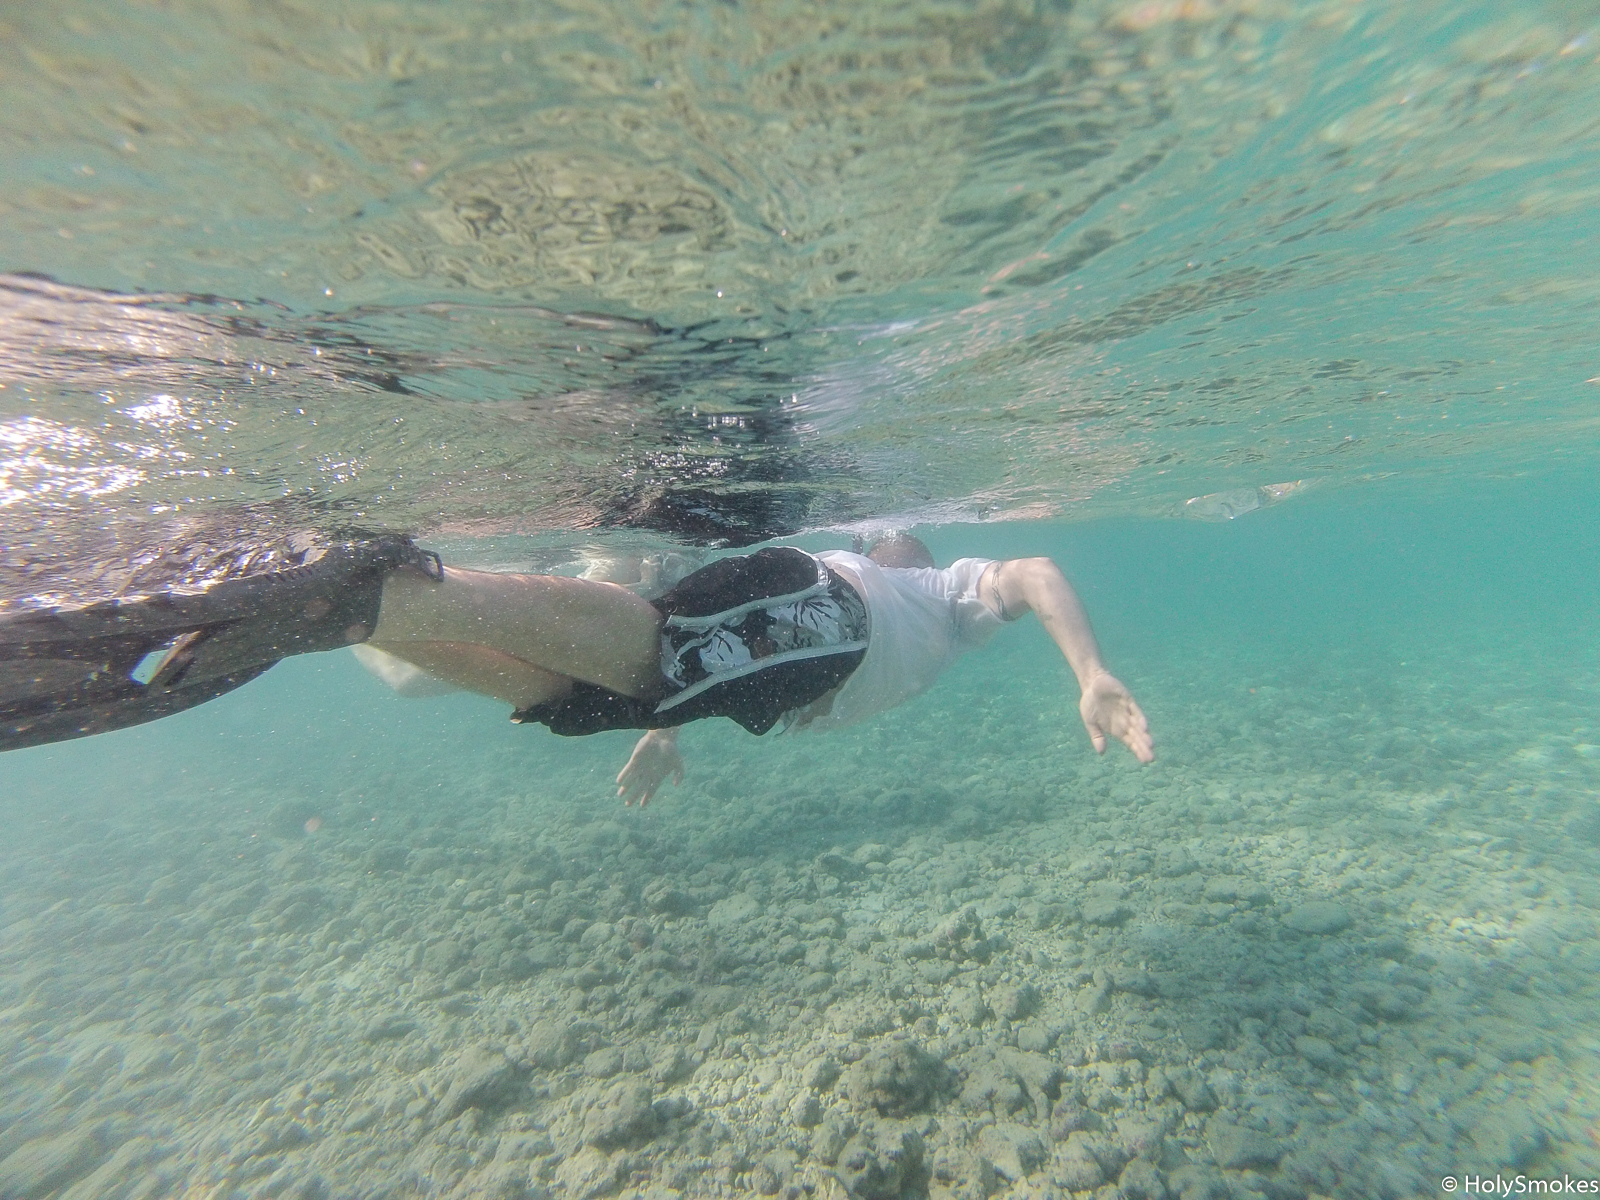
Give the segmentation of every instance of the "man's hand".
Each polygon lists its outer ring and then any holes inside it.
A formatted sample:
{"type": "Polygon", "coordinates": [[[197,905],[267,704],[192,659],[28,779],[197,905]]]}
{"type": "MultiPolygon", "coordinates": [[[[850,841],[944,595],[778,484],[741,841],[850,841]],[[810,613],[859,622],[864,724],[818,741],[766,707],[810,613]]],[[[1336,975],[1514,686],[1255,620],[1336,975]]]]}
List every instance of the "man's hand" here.
{"type": "Polygon", "coordinates": [[[1124,685],[1108,673],[1100,671],[1084,686],[1080,703],[1080,715],[1097,753],[1105,753],[1108,734],[1124,743],[1143,764],[1154,760],[1153,743],[1145,716],[1124,685]]]}
{"type": "Polygon", "coordinates": [[[637,743],[628,761],[617,777],[619,788],[618,794],[630,807],[636,800],[641,808],[646,805],[669,775],[675,784],[681,784],[684,778],[684,763],[677,747],[677,728],[649,730],[637,743]]]}

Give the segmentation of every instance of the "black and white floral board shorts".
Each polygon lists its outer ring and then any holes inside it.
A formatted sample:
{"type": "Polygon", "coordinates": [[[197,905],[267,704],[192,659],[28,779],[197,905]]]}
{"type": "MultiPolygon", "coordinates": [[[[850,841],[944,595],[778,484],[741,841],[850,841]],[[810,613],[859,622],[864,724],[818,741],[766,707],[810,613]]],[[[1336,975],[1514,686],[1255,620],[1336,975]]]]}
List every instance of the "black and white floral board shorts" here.
{"type": "Polygon", "coordinates": [[[845,681],[864,658],[870,634],[865,601],[851,585],[810,555],[792,548],[768,548],[746,556],[725,558],[689,575],[654,602],[665,618],[661,636],[662,694],[651,700],[628,697],[579,681],[568,697],[516,712],[512,720],[544,723],[558,734],[577,735],[615,728],[652,728],[674,726],[711,716],[727,716],[757,735],[767,732],[787,713],[806,706],[845,681]]]}

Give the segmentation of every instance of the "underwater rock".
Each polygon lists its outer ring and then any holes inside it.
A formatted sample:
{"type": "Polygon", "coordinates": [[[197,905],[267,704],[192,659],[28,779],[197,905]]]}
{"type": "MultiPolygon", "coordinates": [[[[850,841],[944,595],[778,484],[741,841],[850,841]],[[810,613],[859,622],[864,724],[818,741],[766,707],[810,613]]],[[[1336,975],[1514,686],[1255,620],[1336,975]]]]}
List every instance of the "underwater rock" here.
{"type": "Polygon", "coordinates": [[[1070,1093],[1062,1095],[1052,1107],[1049,1119],[1049,1132],[1056,1141],[1065,1141],[1072,1133],[1099,1128],[1100,1119],[1097,1115],[1082,1104],[1083,1097],[1073,1088],[1070,1093]]]}
{"type": "Polygon", "coordinates": [[[1217,1107],[1217,1099],[1206,1080],[1197,1071],[1187,1067],[1178,1067],[1168,1072],[1168,1079],[1174,1092],[1189,1112],[1209,1112],[1217,1107]]]}
{"type": "Polygon", "coordinates": [[[1309,1035],[1302,1035],[1294,1039],[1295,1051],[1311,1065],[1330,1072],[1338,1070],[1342,1065],[1342,1058],[1337,1049],[1328,1041],[1320,1037],[1309,1035]]]}
{"type": "Polygon", "coordinates": [[[1019,1021],[1030,1016],[1038,1010],[1042,998],[1037,987],[1030,983],[1002,988],[997,990],[994,995],[992,1006],[996,1015],[1007,1021],[1019,1021]]]}
{"type": "Polygon", "coordinates": [[[858,880],[866,875],[866,867],[862,861],[847,856],[835,849],[818,855],[814,862],[816,870],[844,881],[858,880]]]}
{"type": "Polygon", "coordinates": [[[688,1097],[680,1095],[671,1095],[654,1100],[651,1107],[658,1121],[663,1124],[686,1117],[694,1111],[694,1105],[688,1097]]]}
{"type": "Polygon", "coordinates": [[[957,961],[969,960],[987,963],[992,954],[993,946],[985,935],[980,918],[975,907],[969,905],[942,920],[933,932],[933,942],[939,953],[957,961]]]}
{"type": "Polygon", "coordinates": [[[106,1152],[98,1130],[72,1130],[58,1135],[35,1138],[23,1144],[0,1162],[0,1196],[28,1200],[55,1190],[90,1171],[105,1157],[106,1152]]]}
{"type": "Polygon", "coordinates": [[[1039,1019],[1026,1019],[1017,1028],[1017,1047],[1022,1051],[1044,1053],[1054,1047],[1059,1038],[1065,1030],[1060,1027],[1051,1025],[1039,1019]]]}
{"type": "Polygon", "coordinates": [[[1551,1045],[1546,1036],[1537,1030],[1512,1028],[1498,1030],[1483,1037],[1480,1043],[1485,1050],[1504,1062],[1522,1062],[1531,1063],[1542,1056],[1551,1052],[1551,1045]]]}
{"type": "Polygon", "coordinates": [[[1110,1008],[1112,995],[1114,990],[1114,979],[1103,969],[1096,969],[1093,986],[1079,996],[1079,1003],[1084,1014],[1091,1017],[1098,1016],[1104,1013],[1110,1008]]]}
{"type": "Polygon", "coordinates": [[[445,975],[462,965],[469,957],[468,948],[453,938],[442,938],[427,945],[422,951],[420,964],[423,969],[435,974],[445,975]]]}
{"type": "Polygon", "coordinates": [[[800,985],[801,994],[809,996],[819,996],[830,991],[835,983],[835,976],[825,971],[816,971],[805,976],[800,985]]]}
{"type": "Polygon", "coordinates": [[[205,895],[204,889],[199,897],[201,910],[212,919],[218,921],[244,916],[254,911],[268,890],[266,885],[259,881],[254,881],[233,889],[219,892],[212,897],[205,895]]]}
{"type": "Polygon", "coordinates": [[[618,1083],[606,1090],[598,1101],[584,1114],[583,1139],[586,1144],[605,1150],[612,1150],[649,1141],[659,1131],[660,1120],[652,1105],[653,1096],[649,1084],[642,1080],[630,1079],[618,1083]]]}
{"type": "Polygon", "coordinates": [[[959,1096],[962,1106],[976,1111],[991,1110],[1000,1115],[1009,1115],[1023,1110],[1028,1102],[1027,1090],[1023,1083],[991,1057],[984,1061],[974,1063],[966,1070],[959,1096]]]}
{"type": "Polygon", "coordinates": [[[235,1156],[238,1161],[272,1155],[304,1145],[313,1140],[315,1136],[306,1124],[285,1115],[267,1119],[258,1127],[254,1137],[245,1143],[235,1156]]]}
{"type": "Polygon", "coordinates": [[[669,1085],[693,1074],[697,1066],[695,1059],[681,1046],[674,1043],[657,1050],[650,1058],[649,1074],[654,1081],[662,1085],[669,1085]]]}
{"type": "Polygon", "coordinates": [[[1349,1054],[1355,1051],[1360,1039],[1360,1028],[1355,1022],[1341,1012],[1327,1006],[1317,1006],[1312,1008],[1306,1019],[1306,1030],[1310,1035],[1326,1040],[1344,1054],[1349,1054]]]}
{"type": "Polygon", "coordinates": [[[625,1163],[626,1155],[614,1161],[603,1151],[593,1146],[587,1146],[562,1162],[556,1173],[556,1181],[559,1186],[559,1194],[572,1197],[576,1200],[588,1200],[605,1195],[615,1188],[625,1163]]]}
{"type": "Polygon", "coordinates": [[[1144,970],[1125,971],[1119,970],[1113,978],[1113,983],[1116,990],[1149,999],[1157,998],[1160,994],[1160,985],[1155,976],[1144,970]]]}
{"type": "Polygon", "coordinates": [[[1038,1112],[1046,1112],[1060,1094],[1063,1075],[1060,1065],[1046,1055],[1001,1047],[996,1052],[995,1061],[1015,1079],[1021,1082],[1038,1112]]]}
{"type": "Polygon", "coordinates": [[[1129,1159],[1143,1159],[1155,1162],[1160,1160],[1168,1131],[1168,1126],[1164,1119],[1130,1116],[1118,1120],[1114,1140],[1123,1157],[1129,1159]]]}
{"type": "Polygon", "coordinates": [[[1424,994],[1415,989],[1404,987],[1398,987],[1383,990],[1375,999],[1374,1010],[1378,1016],[1387,1021],[1396,1022],[1409,1019],[1413,1010],[1424,998],[1424,994]]]}
{"type": "Polygon", "coordinates": [[[839,1078],[843,1069],[839,1062],[830,1055],[821,1055],[811,1061],[805,1069],[803,1075],[803,1081],[806,1086],[815,1090],[824,1090],[832,1086],[839,1078]]]}
{"type": "Polygon", "coordinates": [[[375,873],[391,873],[403,871],[410,857],[410,851],[407,846],[396,843],[384,843],[372,847],[365,855],[365,863],[368,869],[375,873]]]}
{"type": "Polygon", "coordinates": [[[1073,861],[1068,870],[1069,877],[1089,883],[1104,880],[1116,866],[1111,859],[1103,855],[1094,855],[1073,861]]]}
{"type": "Polygon", "coordinates": [[[623,1052],[615,1047],[603,1047],[587,1054],[582,1063],[583,1073],[593,1079],[603,1080],[611,1078],[623,1070],[623,1052]]]}
{"type": "Polygon", "coordinates": [[[643,902],[650,911],[665,916],[687,916],[693,912],[696,906],[693,898],[667,878],[660,878],[646,886],[641,896],[643,902]]]}
{"type": "Polygon", "coordinates": [[[713,904],[706,915],[706,924],[715,929],[726,929],[744,926],[761,914],[761,906],[758,900],[747,892],[735,892],[713,904]]]}
{"type": "Polygon", "coordinates": [[[558,1020],[549,1020],[536,1023],[529,1031],[524,1043],[524,1049],[528,1059],[534,1066],[543,1069],[555,1069],[566,1066],[578,1058],[583,1042],[583,1034],[577,1026],[558,1020]]]}
{"type": "Polygon", "coordinates": [[[1211,1119],[1206,1126],[1206,1139],[1218,1166],[1228,1169],[1275,1166],[1285,1151],[1284,1147],[1268,1135],[1218,1116],[1211,1119]]]}
{"type": "Polygon", "coordinates": [[[914,1042],[905,1039],[877,1048],[851,1066],[846,1079],[845,1092],[852,1102],[863,1106],[870,1105],[882,1116],[904,1116],[928,1110],[954,1089],[955,1077],[950,1067],[914,1042]]]}
{"type": "Polygon", "coordinates": [[[856,1132],[857,1123],[853,1117],[836,1111],[826,1113],[820,1126],[813,1135],[811,1145],[811,1157],[820,1162],[833,1162],[838,1158],[852,1135],[856,1132]]]}
{"type": "Polygon", "coordinates": [[[1085,924],[1106,927],[1121,925],[1134,914],[1133,908],[1123,902],[1127,889],[1118,883],[1101,883],[1095,885],[1082,904],[1081,919],[1085,924]]]}
{"type": "Polygon", "coordinates": [[[183,903],[196,886],[196,880],[184,874],[172,873],[156,879],[150,886],[144,898],[144,903],[153,906],[163,906],[183,903]]]}
{"type": "Polygon", "coordinates": [[[1064,1141],[1057,1144],[1050,1162],[1050,1176],[1058,1186],[1071,1191],[1092,1191],[1105,1181],[1105,1172],[1096,1154],[1089,1134],[1080,1131],[1070,1133],[1064,1141]]]}
{"type": "Polygon", "coordinates": [[[1520,1170],[1548,1143],[1548,1134],[1527,1111],[1518,1107],[1497,1105],[1484,1113],[1471,1127],[1469,1135],[1483,1162],[1498,1168],[1520,1170]]]}
{"type": "Polygon", "coordinates": [[[907,1184],[914,1186],[923,1166],[924,1144],[922,1137],[915,1130],[879,1124],[865,1128],[847,1142],[836,1159],[836,1170],[850,1195],[865,1200],[898,1200],[907,1184]]]}
{"type": "Polygon", "coordinates": [[[790,1102],[787,1108],[788,1117],[799,1129],[811,1129],[821,1122],[823,1115],[822,1105],[818,1097],[812,1091],[797,1093],[790,1102]]]}
{"type": "Polygon", "coordinates": [[[506,879],[502,886],[502,890],[508,895],[523,895],[547,885],[548,879],[531,875],[520,869],[513,869],[506,879]]]}
{"type": "Polygon", "coordinates": [[[488,1107],[502,1101],[515,1086],[518,1074],[517,1069],[500,1050],[490,1046],[478,1045],[466,1047],[444,1071],[442,1080],[445,1093],[439,1109],[439,1121],[449,1121],[470,1107],[488,1107]]]}
{"type": "Polygon", "coordinates": [[[1056,1062],[1044,1055],[1002,1047],[978,1047],[962,1058],[963,1080],[959,1099],[964,1106],[975,1110],[992,1109],[998,1117],[1025,1111],[1040,1117],[1050,1112],[1052,1104],[1061,1093],[1062,1070],[1056,1062]]]}
{"type": "MultiPolygon", "coordinates": [[[[137,1137],[123,1144],[99,1167],[59,1194],[58,1200],[120,1200],[124,1197],[156,1194],[151,1179],[142,1178],[138,1169],[157,1157],[161,1152],[155,1142],[149,1138],[137,1137]]],[[[0,1195],[10,1195],[1,1190],[0,1195]]]]}
{"type": "Polygon", "coordinates": [[[1010,1182],[1019,1182],[1043,1166],[1050,1155],[1038,1134],[1029,1127],[1012,1122],[1000,1122],[983,1128],[980,1132],[977,1143],[978,1152],[989,1161],[997,1174],[1010,1182]]]}
{"type": "Polygon", "coordinates": [[[1188,1163],[1174,1169],[1167,1179],[1168,1195],[1175,1200],[1212,1200],[1216,1197],[1231,1195],[1231,1190],[1215,1170],[1193,1163],[1188,1163]]]}
{"type": "Polygon", "coordinates": [[[1127,1165],[1118,1177],[1117,1183],[1123,1200],[1166,1200],[1169,1193],[1158,1168],[1154,1163],[1143,1158],[1136,1158],[1127,1165]]]}
{"type": "Polygon", "coordinates": [[[954,1019],[962,1024],[973,1027],[981,1026],[994,1015],[990,1007],[980,992],[974,988],[955,988],[950,991],[948,998],[949,1009],[954,1019]]]}
{"type": "Polygon", "coordinates": [[[1353,922],[1352,916],[1343,905],[1335,901],[1312,901],[1294,907],[1283,917],[1282,922],[1285,927],[1295,932],[1307,935],[1326,935],[1339,932],[1350,927],[1353,922]]]}

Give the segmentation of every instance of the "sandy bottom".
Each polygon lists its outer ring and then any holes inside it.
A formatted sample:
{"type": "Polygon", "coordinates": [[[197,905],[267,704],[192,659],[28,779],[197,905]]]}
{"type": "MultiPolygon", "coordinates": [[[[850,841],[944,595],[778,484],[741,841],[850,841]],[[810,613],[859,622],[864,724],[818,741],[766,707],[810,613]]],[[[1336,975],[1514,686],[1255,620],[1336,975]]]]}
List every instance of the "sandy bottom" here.
{"type": "Polygon", "coordinates": [[[1152,768],[1088,752],[1056,664],[1039,665],[1031,645],[959,669],[932,696],[860,733],[757,743],[728,726],[685,734],[692,778],[644,812],[621,809],[607,788],[630,739],[569,743],[501,725],[499,711],[466,699],[402,702],[377,695],[347,662],[286,665],[282,679],[178,722],[7,760],[0,873],[0,1197],[780,1196],[1433,1197],[1445,1175],[1600,1179],[1600,711],[1595,664],[1459,648],[1432,661],[1375,661],[1371,651],[1257,662],[1193,651],[1120,664],[1153,714],[1163,758],[1152,768]],[[319,705],[327,681],[358,697],[355,717],[319,705]]]}

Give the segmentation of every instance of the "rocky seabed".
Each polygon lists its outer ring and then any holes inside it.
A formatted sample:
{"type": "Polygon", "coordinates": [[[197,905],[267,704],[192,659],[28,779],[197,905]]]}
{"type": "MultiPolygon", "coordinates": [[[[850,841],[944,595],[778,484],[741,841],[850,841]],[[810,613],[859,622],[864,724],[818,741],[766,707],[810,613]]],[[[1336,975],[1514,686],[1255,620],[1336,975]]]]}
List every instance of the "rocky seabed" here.
{"type": "Polygon", "coordinates": [[[1251,1198],[1435,1196],[1445,1174],[1600,1177],[1599,750],[1587,685],[1509,705],[1491,662],[1470,671],[1488,706],[1474,725],[1466,689],[1372,694],[1361,676],[1292,683],[1263,670],[1224,705],[1185,675],[1144,672],[1164,756],[1153,769],[1090,755],[1070,738],[1072,707],[967,709],[935,697],[854,739],[753,743],[723,729],[685,735],[693,777],[643,812],[616,807],[592,759],[549,739],[522,750],[519,766],[490,757],[443,802],[399,778],[347,774],[330,788],[205,787],[136,803],[104,797],[14,813],[0,909],[0,1198],[7,1200],[673,1196],[1251,1198]],[[529,757],[549,756],[536,788],[525,782],[529,757]]]}

